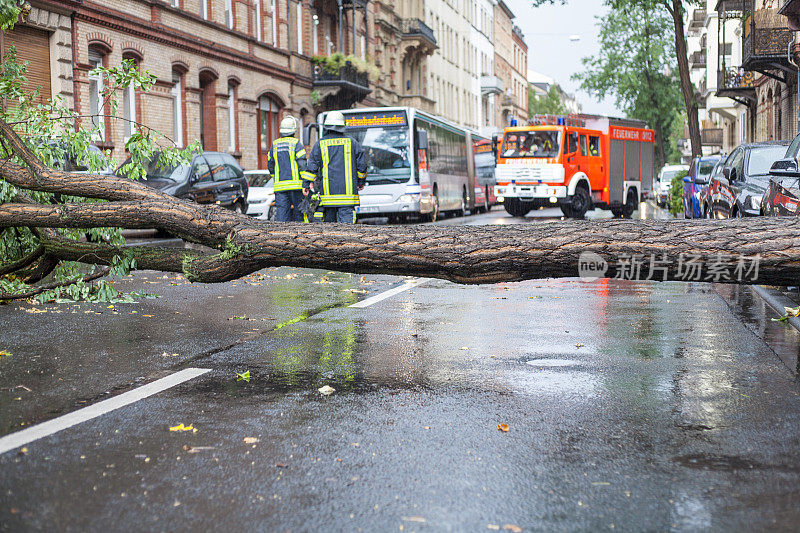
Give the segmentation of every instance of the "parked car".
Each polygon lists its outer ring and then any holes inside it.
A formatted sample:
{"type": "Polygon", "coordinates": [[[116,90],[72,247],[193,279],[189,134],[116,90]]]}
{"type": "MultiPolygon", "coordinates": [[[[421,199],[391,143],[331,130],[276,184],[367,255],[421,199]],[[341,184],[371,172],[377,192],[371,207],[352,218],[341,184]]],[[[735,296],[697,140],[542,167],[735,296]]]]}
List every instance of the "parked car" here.
{"type": "Polygon", "coordinates": [[[772,142],[743,144],[733,150],[726,160],[722,168],[722,172],[711,179],[703,208],[703,212],[706,218],[715,218],[719,219],[760,215],[762,198],[769,185],[769,175],[770,169],[775,161],[784,157],[789,141],[773,141],[772,142]]]}
{"type": "MultiPolygon", "coordinates": [[[[146,171],[145,184],[179,198],[190,199],[203,204],[217,204],[243,214],[247,212],[249,187],[242,168],[230,154],[217,152],[204,152],[193,157],[190,164],[164,166],[158,165],[156,153],[147,166],[146,171]]],[[[125,177],[123,168],[130,160],[130,158],[116,171],[116,175],[125,177]]]]}
{"type": "Polygon", "coordinates": [[[670,192],[672,179],[680,172],[689,170],[689,166],[685,165],[667,165],[661,169],[656,178],[653,189],[657,204],[661,207],[666,207],[670,192]]]}
{"type": "MultiPolygon", "coordinates": [[[[61,170],[72,173],[85,174],[89,173],[87,159],[92,156],[99,157],[102,162],[105,159],[101,149],[94,145],[89,145],[89,150],[86,156],[82,157],[69,154],[67,144],[61,141],[48,144],[54,157],[52,165],[55,169],[61,170]]],[[[92,174],[109,175],[113,174],[113,167],[108,166],[97,170],[92,174]]]]}
{"type": "Polygon", "coordinates": [[[701,202],[700,198],[703,187],[708,184],[712,174],[717,167],[725,160],[721,155],[714,155],[694,158],[691,164],[687,175],[683,179],[684,184],[683,195],[684,218],[702,218],[701,202]]]}
{"type": "Polygon", "coordinates": [[[763,196],[761,204],[761,214],[768,216],[800,216],[800,171],[798,167],[798,157],[800,157],[800,135],[798,135],[787,149],[783,158],[775,162],[770,169],[770,179],[767,193],[763,196]]]}
{"type": "Polygon", "coordinates": [[[275,220],[275,204],[274,181],[267,170],[253,170],[245,172],[249,187],[247,215],[260,219],[275,220]]]}

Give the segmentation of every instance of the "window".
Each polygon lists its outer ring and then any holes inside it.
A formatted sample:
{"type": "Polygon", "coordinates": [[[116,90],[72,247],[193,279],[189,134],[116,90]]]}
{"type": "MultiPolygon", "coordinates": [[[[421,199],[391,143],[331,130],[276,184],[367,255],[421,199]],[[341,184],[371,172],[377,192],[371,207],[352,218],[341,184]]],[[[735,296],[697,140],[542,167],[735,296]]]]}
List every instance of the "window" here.
{"type": "Polygon", "coordinates": [[[591,156],[597,156],[597,157],[601,156],[600,138],[596,136],[589,136],[589,152],[591,156]]]}
{"type": "Polygon", "coordinates": [[[580,138],[580,148],[581,156],[587,156],[588,154],[587,139],[586,135],[581,135],[580,138]]]}
{"type": "Polygon", "coordinates": [[[303,21],[302,4],[298,3],[296,7],[297,33],[297,48],[298,54],[302,55],[304,51],[303,48],[303,21]]]}
{"type": "Polygon", "coordinates": [[[364,60],[366,59],[366,40],[364,35],[361,35],[360,40],[360,45],[361,59],[364,60]]]}
{"type": "Polygon", "coordinates": [[[255,6],[255,25],[256,39],[260,41],[264,40],[263,39],[262,28],[261,0],[254,0],[255,6]]]}
{"type": "Polygon", "coordinates": [[[229,140],[228,149],[231,153],[236,151],[236,97],[235,99],[236,87],[231,83],[228,88],[228,122],[229,140]]]}
{"type": "Polygon", "coordinates": [[[194,160],[194,170],[196,179],[201,182],[206,182],[212,180],[212,175],[211,168],[208,162],[206,161],[205,156],[197,156],[194,160]]]}
{"type": "Polygon", "coordinates": [[[183,122],[184,118],[183,107],[183,81],[181,73],[177,71],[173,71],[172,79],[173,85],[171,91],[173,102],[172,118],[173,124],[173,140],[176,146],[180,148],[183,147],[183,135],[184,127],[183,122]]]}
{"type": "Polygon", "coordinates": [[[200,0],[199,4],[200,10],[200,16],[204,18],[204,19],[208,19],[208,4],[209,0],[200,0]]]}
{"type": "Polygon", "coordinates": [[[570,132],[567,136],[567,141],[568,141],[565,145],[565,154],[570,154],[576,152],[578,147],[578,134],[574,132],[570,132]]]}
{"type": "Polygon", "coordinates": [[[233,29],[234,25],[233,0],[225,0],[225,19],[227,27],[233,29]]]}
{"type": "Polygon", "coordinates": [[[312,48],[313,54],[317,55],[320,53],[319,46],[319,34],[318,36],[319,28],[319,18],[317,14],[313,12],[312,19],[312,48]]]}
{"type": "Polygon", "coordinates": [[[93,69],[89,73],[89,104],[92,126],[95,131],[92,132],[93,140],[101,141],[105,139],[105,121],[103,116],[104,112],[103,107],[103,99],[102,95],[103,89],[103,80],[101,74],[91,72],[97,68],[103,66],[103,55],[99,52],[95,50],[89,50],[89,63],[93,69]]]}
{"type": "Polygon", "coordinates": [[[266,95],[259,98],[258,114],[259,144],[259,168],[266,168],[267,156],[272,142],[278,135],[278,119],[280,112],[280,106],[275,100],[266,95]]]}
{"type": "Polygon", "coordinates": [[[278,45],[277,30],[277,0],[271,0],[271,36],[270,43],[276,46],[278,45]]]}

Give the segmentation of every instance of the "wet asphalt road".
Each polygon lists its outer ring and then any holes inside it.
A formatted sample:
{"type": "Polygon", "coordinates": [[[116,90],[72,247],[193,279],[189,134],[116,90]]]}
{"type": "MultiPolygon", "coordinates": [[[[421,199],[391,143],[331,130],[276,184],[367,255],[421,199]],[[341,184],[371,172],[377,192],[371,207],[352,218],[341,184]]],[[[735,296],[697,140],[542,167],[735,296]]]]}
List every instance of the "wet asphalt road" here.
{"type": "MultiPolygon", "coordinates": [[[[402,279],[280,268],[218,286],[191,285],[176,276],[143,272],[119,283],[122,288],[160,294],[135,304],[13,305],[0,307],[0,347],[13,355],[0,357],[0,435],[7,435],[190,367],[210,369],[206,374],[106,414],[0,455],[0,530],[139,531],[257,530],[262,531],[597,531],[691,531],[796,530],[800,512],[800,389],[795,379],[800,338],[792,327],[769,320],[776,315],[748,288],[698,284],[554,280],[470,287],[432,280],[362,309],[347,306],[397,286],[402,279]],[[169,431],[178,424],[191,425],[197,432],[169,431]],[[317,391],[326,384],[336,391],[327,397],[317,391]],[[250,371],[250,381],[237,381],[236,374],[250,371]]],[[[497,209],[487,215],[443,220],[443,224],[507,223],[515,221],[497,209]]],[[[548,223],[559,219],[557,209],[532,212],[524,222],[548,223]]]]}

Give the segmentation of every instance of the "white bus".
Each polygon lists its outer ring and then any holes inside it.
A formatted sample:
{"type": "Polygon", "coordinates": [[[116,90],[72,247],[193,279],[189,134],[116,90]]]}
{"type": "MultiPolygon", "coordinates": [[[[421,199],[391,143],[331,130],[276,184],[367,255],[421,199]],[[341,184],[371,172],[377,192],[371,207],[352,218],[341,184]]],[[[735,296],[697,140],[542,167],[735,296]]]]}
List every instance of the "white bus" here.
{"type": "MultiPolygon", "coordinates": [[[[463,214],[468,210],[475,211],[476,165],[467,163],[474,160],[473,142],[484,140],[476,134],[441,118],[413,108],[403,107],[385,107],[342,110],[346,123],[346,134],[354,138],[362,145],[368,159],[367,185],[360,193],[360,205],[357,209],[358,218],[387,217],[391,220],[402,221],[410,216],[434,221],[445,212],[463,214]]],[[[325,117],[324,112],[319,118],[319,135],[325,135],[323,125],[325,117]]],[[[310,127],[304,131],[304,142],[308,144],[310,127]]]]}

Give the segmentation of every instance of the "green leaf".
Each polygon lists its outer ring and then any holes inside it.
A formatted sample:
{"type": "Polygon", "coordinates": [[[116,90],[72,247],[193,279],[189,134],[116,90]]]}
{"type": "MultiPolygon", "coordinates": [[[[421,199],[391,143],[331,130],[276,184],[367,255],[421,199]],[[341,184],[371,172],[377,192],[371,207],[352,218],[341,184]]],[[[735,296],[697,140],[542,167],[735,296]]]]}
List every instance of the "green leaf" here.
{"type": "Polygon", "coordinates": [[[250,372],[249,370],[242,373],[237,373],[237,382],[240,381],[244,381],[249,382],[250,380],[250,372]]]}

